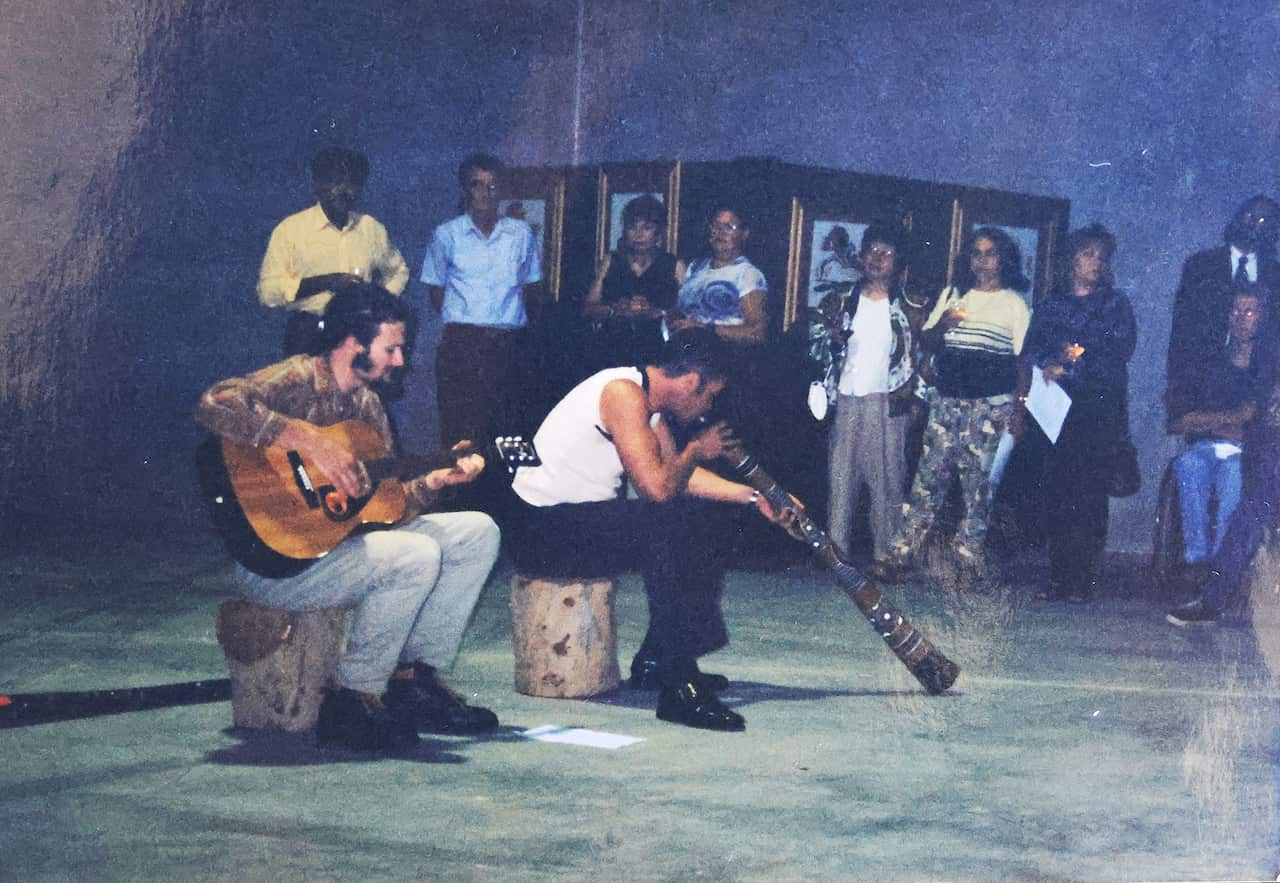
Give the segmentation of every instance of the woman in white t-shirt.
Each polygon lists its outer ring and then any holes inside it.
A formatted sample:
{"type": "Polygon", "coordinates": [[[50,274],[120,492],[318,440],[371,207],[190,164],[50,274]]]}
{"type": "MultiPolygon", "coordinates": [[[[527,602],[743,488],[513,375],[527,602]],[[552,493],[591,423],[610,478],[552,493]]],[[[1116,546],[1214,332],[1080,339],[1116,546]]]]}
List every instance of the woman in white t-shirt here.
{"type": "Polygon", "coordinates": [[[667,325],[671,333],[690,327],[707,326],[728,342],[742,344],[763,344],[766,338],[768,319],[766,306],[767,284],[764,275],[748,260],[743,251],[750,234],[748,222],[740,210],[721,205],[712,213],[708,229],[710,254],[691,262],[677,297],[677,311],[668,316],[667,325]]]}
{"type": "Polygon", "coordinates": [[[860,252],[863,277],[848,294],[831,294],[840,304],[823,304],[818,310],[833,319],[825,331],[838,348],[825,380],[829,402],[835,406],[829,457],[829,527],[833,540],[847,553],[850,548],[855,507],[863,485],[868,488],[874,557],[873,574],[885,569],[892,539],[899,526],[906,470],[905,445],[914,372],[911,329],[899,301],[904,264],[902,232],[889,226],[871,224],[863,235],[860,252]]]}

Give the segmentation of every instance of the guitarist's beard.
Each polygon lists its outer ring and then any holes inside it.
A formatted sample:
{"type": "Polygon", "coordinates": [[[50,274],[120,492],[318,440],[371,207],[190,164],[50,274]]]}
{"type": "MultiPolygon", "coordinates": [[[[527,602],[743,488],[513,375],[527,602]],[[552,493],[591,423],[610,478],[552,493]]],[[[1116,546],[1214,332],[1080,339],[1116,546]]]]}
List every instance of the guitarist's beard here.
{"type": "MultiPolygon", "coordinates": [[[[401,399],[404,394],[404,379],[407,373],[407,365],[389,367],[383,377],[376,379],[366,379],[367,385],[371,388],[385,401],[393,401],[401,399]]],[[[373,369],[373,363],[367,352],[361,350],[353,356],[351,364],[353,369],[361,374],[366,374],[373,369]]]]}
{"type": "Polygon", "coordinates": [[[392,369],[382,378],[369,384],[383,401],[396,401],[404,397],[405,391],[405,380],[407,373],[405,367],[397,367],[392,369]]]}

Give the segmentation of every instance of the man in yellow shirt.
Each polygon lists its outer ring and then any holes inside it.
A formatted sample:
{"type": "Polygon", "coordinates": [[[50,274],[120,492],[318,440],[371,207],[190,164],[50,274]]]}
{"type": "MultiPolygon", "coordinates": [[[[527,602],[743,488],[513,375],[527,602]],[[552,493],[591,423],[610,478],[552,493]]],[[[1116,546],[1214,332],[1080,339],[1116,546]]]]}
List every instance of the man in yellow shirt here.
{"type": "Polygon", "coordinates": [[[395,295],[402,294],[410,273],[400,253],[389,241],[385,227],[371,216],[354,211],[369,174],[368,159],[360,152],[332,146],[316,153],[311,162],[312,181],[318,204],[285,218],[274,229],[262,264],[257,290],[260,303],[268,307],[283,307],[291,311],[285,334],[284,355],[317,353],[319,320],[333,294],[357,284],[373,282],[395,295]]]}

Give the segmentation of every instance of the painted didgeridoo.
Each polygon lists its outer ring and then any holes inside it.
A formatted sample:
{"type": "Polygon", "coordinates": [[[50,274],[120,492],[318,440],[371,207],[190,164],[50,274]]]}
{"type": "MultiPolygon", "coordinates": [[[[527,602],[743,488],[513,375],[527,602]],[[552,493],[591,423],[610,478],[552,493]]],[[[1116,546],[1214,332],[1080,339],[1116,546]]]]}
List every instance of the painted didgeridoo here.
{"type": "MultiPolygon", "coordinates": [[[[790,532],[808,545],[818,561],[831,571],[836,581],[894,653],[930,694],[939,694],[951,687],[959,673],[959,666],[936,649],[910,622],[905,616],[885,601],[879,589],[856,568],[844,559],[839,549],[826,532],[801,507],[790,532]]],[[[748,453],[729,458],[739,479],[759,491],[776,511],[794,506],[790,496],[748,453]]]]}

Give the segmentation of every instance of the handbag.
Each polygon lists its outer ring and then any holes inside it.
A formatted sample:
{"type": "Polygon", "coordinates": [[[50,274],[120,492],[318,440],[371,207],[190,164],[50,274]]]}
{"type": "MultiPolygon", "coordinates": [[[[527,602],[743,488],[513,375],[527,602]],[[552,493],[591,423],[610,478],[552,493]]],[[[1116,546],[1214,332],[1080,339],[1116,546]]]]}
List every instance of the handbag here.
{"type": "Polygon", "coordinates": [[[1111,469],[1107,486],[1107,493],[1109,497],[1120,498],[1128,497],[1137,493],[1141,486],[1141,475],[1139,467],[1137,451],[1130,438],[1126,436],[1116,442],[1113,451],[1111,469]]]}
{"type": "Polygon", "coordinates": [[[1107,486],[1108,497],[1121,498],[1128,497],[1137,493],[1141,486],[1141,476],[1136,447],[1132,442],[1127,401],[1127,390],[1125,390],[1120,413],[1120,433],[1113,446],[1107,486]]]}

